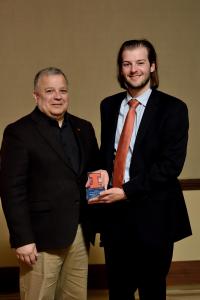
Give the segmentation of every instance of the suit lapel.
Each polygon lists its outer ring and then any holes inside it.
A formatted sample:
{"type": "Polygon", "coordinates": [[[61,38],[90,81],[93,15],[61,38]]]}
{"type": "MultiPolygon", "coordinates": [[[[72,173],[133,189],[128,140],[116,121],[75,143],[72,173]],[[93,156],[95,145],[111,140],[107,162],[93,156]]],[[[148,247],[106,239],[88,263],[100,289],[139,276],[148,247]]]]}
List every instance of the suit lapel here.
{"type": "Polygon", "coordinates": [[[83,143],[86,141],[82,141],[82,130],[79,125],[78,127],[76,120],[71,116],[73,115],[68,114],[69,120],[70,123],[74,134],[77,142],[77,144],[79,148],[80,157],[80,161],[79,174],[81,174],[83,170],[84,164],[84,159],[85,155],[84,152],[83,143]]]}
{"type": "Polygon", "coordinates": [[[113,126],[114,138],[115,136],[117,125],[119,114],[120,109],[122,101],[123,101],[124,97],[120,97],[119,99],[118,97],[118,102],[117,100],[113,108],[113,126]]]}
{"type": "Polygon", "coordinates": [[[109,116],[108,116],[110,120],[109,125],[110,129],[108,129],[110,132],[110,137],[112,137],[112,141],[110,141],[110,145],[112,145],[114,146],[115,141],[115,137],[116,133],[117,125],[119,114],[120,109],[122,101],[123,101],[126,96],[126,93],[120,93],[116,99],[115,99],[111,108],[111,111],[109,111],[109,116]]]}
{"type": "Polygon", "coordinates": [[[46,142],[64,162],[64,163],[74,171],[71,164],[69,160],[64,153],[64,152],[60,143],[56,136],[54,134],[53,135],[51,130],[49,130],[49,126],[47,126],[47,121],[43,118],[41,117],[40,112],[36,111],[38,110],[36,108],[31,114],[31,118],[32,118],[36,125],[36,127],[39,133],[44,139],[46,142]]]}
{"type": "MultiPolygon", "coordinates": [[[[156,90],[153,90],[150,96],[141,121],[137,135],[134,147],[134,152],[136,152],[146,132],[154,118],[158,108],[159,97],[156,90]]],[[[133,156],[134,158],[134,153],[133,156]]]]}

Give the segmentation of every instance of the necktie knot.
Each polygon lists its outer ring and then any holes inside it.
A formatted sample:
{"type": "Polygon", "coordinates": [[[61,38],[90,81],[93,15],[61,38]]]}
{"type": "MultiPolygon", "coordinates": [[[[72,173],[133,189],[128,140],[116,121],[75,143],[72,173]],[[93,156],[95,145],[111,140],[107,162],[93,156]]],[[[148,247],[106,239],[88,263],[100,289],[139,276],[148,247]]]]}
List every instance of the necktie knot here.
{"type": "Polygon", "coordinates": [[[139,101],[136,99],[131,99],[128,103],[131,108],[136,109],[139,104],[139,101]]]}

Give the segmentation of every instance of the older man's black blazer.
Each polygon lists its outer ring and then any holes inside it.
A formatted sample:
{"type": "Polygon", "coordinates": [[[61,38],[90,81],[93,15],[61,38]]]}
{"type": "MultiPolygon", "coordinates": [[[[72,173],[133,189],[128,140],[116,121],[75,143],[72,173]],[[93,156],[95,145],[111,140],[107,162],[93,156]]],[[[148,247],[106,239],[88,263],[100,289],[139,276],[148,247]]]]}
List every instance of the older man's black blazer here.
{"type": "MultiPolygon", "coordinates": [[[[120,239],[119,236],[125,236],[127,232],[129,239],[134,234],[138,239],[146,244],[158,245],[169,241],[173,242],[181,239],[191,234],[191,230],[185,202],[179,181],[177,178],[181,172],[185,160],[188,135],[188,113],[186,105],[180,100],[159,91],[153,90],[147,103],[137,135],[130,166],[130,181],[124,184],[123,188],[128,198],[127,200],[103,206],[101,213],[104,217],[100,217],[101,229],[103,236],[107,234],[112,238],[120,239]]],[[[112,176],[114,156],[114,145],[118,116],[122,100],[126,97],[126,93],[120,93],[103,100],[101,104],[101,146],[102,168],[107,169],[108,173],[112,176]]]]}
{"type": "Polygon", "coordinates": [[[88,239],[92,238],[92,231],[88,228],[87,209],[87,205],[85,197],[85,185],[88,171],[94,170],[98,167],[97,163],[98,157],[98,147],[94,131],[92,125],[88,122],[67,113],[68,119],[75,135],[80,152],[80,169],[78,173],[74,171],[68,159],[65,155],[60,143],[52,133],[49,126],[49,122],[42,116],[40,111],[36,108],[32,113],[10,125],[5,129],[1,151],[0,183],[2,203],[10,234],[10,238],[11,246],[15,248],[24,245],[35,242],[38,249],[48,249],[65,248],[73,242],[77,229],[78,223],[82,223],[86,235],[88,239]]]}

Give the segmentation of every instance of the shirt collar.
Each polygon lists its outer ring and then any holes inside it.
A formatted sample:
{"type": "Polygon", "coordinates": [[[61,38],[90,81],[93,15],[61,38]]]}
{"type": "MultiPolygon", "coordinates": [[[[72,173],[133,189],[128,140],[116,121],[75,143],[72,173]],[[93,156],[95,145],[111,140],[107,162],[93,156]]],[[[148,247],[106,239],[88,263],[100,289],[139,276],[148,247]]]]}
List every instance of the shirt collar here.
{"type": "MultiPolygon", "coordinates": [[[[135,99],[136,99],[144,106],[146,106],[149,98],[152,91],[153,90],[149,88],[149,89],[145,91],[142,95],[139,96],[134,98],[135,99]]],[[[132,98],[133,100],[133,97],[127,92],[127,95],[125,99],[127,104],[132,98]]]]}

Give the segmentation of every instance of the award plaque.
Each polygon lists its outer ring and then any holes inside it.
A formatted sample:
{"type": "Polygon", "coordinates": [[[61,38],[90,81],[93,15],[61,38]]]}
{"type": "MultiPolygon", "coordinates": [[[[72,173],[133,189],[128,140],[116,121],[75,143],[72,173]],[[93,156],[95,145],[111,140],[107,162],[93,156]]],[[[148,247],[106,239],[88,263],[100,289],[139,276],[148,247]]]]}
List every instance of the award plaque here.
{"type": "Polygon", "coordinates": [[[93,172],[95,173],[88,173],[89,183],[89,188],[86,189],[86,196],[87,200],[91,199],[98,196],[100,193],[100,192],[104,190],[104,186],[103,188],[101,178],[101,173],[97,172],[93,172]]]}

